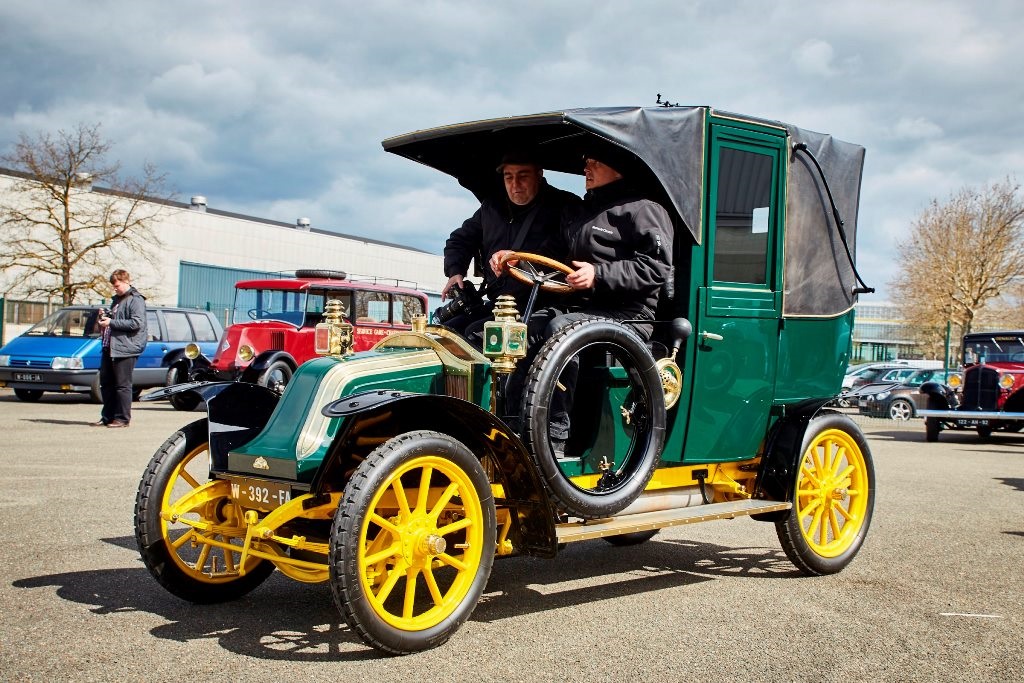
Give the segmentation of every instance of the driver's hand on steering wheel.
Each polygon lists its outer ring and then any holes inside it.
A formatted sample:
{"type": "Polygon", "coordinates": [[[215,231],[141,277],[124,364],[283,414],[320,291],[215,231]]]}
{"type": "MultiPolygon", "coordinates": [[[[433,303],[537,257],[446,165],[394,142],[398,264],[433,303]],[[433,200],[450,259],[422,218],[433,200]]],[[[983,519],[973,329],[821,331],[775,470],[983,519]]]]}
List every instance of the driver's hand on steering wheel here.
{"type": "Polygon", "coordinates": [[[451,289],[455,286],[462,288],[463,286],[463,276],[459,274],[456,274],[451,276],[441,292],[441,300],[442,302],[446,300],[451,289]]]}
{"type": "Polygon", "coordinates": [[[578,269],[565,276],[566,282],[576,290],[584,290],[593,288],[596,278],[596,273],[594,265],[588,262],[573,261],[570,263],[578,269]]]}
{"type": "MultiPolygon", "coordinates": [[[[496,276],[502,276],[504,273],[501,263],[501,259],[507,254],[513,253],[512,250],[499,250],[492,255],[489,261],[489,265],[496,276]]],[[[515,260],[509,261],[509,265],[513,266],[519,261],[515,260]]]]}

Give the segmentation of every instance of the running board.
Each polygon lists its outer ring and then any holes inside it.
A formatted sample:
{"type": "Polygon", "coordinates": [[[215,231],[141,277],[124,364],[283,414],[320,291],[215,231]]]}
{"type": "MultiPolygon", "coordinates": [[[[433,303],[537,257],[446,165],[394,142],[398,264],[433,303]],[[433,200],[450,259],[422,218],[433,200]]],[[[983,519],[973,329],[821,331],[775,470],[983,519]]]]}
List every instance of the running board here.
{"type": "Polygon", "coordinates": [[[652,530],[686,524],[722,519],[729,519],[742,516],[792,509],[791,502],[782,502],[747,499],[742,500],[649,512],[645,512],[603,519],[560,524],[556,526],[557,542],[564,543],[587,540],[608,536],[652,530]]]}

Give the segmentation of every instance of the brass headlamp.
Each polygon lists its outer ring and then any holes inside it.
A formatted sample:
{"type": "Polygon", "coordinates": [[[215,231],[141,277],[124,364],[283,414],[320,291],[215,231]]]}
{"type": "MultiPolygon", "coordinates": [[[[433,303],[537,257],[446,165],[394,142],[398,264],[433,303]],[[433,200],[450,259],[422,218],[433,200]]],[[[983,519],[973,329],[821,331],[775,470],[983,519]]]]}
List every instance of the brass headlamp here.
{"type": "Polygon", "coordinates": [[[525,357],[527,348],[527,325],[520,321],[514,298],[510,295],[499,295],[494,308],[494,320],[485,323],[484,328],[483,354],[492,360],[492,369],[498,373],[508,374],[514,372],[517,360],[525,357]]]}
{"type": "Polygon", "coordinates": [[[353,338],[353,329],[352,325],[344,321],[344,309],[342,301],[333,299],[326,302],[323,317],[323,321],[315,326],[315,352],[320,355],[345,356],[352,354],[353,338]]]}

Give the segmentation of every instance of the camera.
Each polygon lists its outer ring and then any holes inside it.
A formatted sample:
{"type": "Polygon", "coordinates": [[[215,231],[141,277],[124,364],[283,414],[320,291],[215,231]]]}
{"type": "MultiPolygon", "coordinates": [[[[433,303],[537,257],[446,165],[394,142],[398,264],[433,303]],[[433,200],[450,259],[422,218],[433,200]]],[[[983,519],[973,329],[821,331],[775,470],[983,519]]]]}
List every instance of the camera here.
{"type": "Polygon", "coordinates": [[[435,322],[442,325],[459,315],[466,315],[471,317],[483,307],[483,298],[481,294],[476,288],[473,282],[465,280],[462,287],[454,286],[449,290],[451,300],[434,311],[433,317],[435,322]]]}

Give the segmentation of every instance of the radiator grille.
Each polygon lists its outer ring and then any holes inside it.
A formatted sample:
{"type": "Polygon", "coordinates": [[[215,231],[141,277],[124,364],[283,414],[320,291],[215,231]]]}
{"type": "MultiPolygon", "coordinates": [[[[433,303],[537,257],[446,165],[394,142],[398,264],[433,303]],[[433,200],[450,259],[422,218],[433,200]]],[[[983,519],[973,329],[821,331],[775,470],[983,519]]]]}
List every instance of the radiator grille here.
{"type": "Polygon", "coordinates": [[[271,350],[283,350],[285,342],[285,333],[282,331],[276,331],[270,333],[270,342],[271,350]]]}
{"type": "Polygon", "coordinates": [[[961,408],[963,410],[978,410],[991,411],[999,409],[998,400],[1000,393],[998,385],[998,373],[995,369],[982,366],[967,369],[964,374],[964,386],[962,394],[963,398],[961,408]]]}
{"type": "Polygon", "coordinates": [[[445,383],[446,395],[465,400],[469,400],[468,377],[464,376],[450,374],[446,374],[445,379],[445,383]]]}

